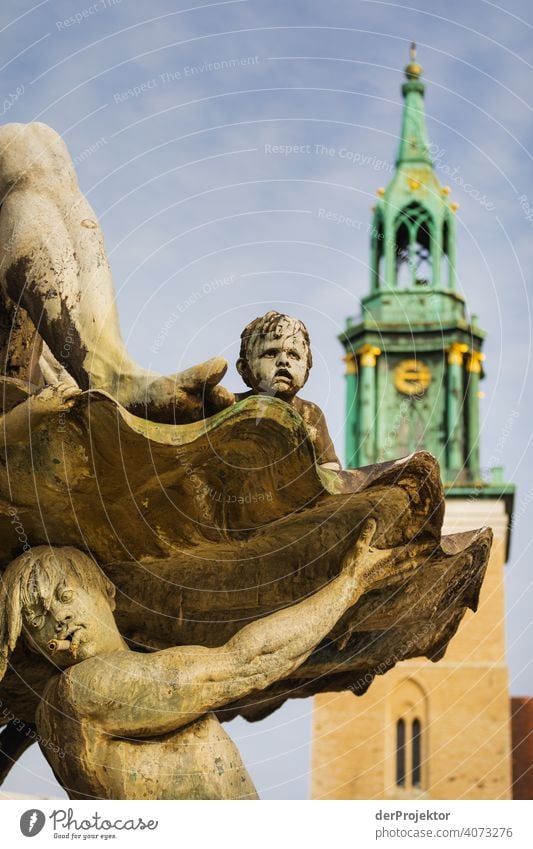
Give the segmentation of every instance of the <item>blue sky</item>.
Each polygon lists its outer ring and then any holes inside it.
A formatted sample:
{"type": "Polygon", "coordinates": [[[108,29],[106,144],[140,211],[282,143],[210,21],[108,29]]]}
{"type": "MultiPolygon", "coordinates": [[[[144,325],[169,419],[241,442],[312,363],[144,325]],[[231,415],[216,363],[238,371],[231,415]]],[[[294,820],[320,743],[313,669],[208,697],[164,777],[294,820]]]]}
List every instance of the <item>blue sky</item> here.
{"type": "MultiPolygon", "coordinates": [[[[482,464],[504,466],[506,478],[517,482],[516,519],[507,574],[507,632],[512,694],[533,694],[531,599],[531,528],[533,522],[530,268],[533,260],[533,169],[531,152],[532,10],[526,0],[507,2],[506,8],[481,0],[420,3],[421,8],[374,0],[290,0],[234,0],[217,3],[117,0],[30,3],[26,0],[3,0],[0,21],[3,90],[2,122],[44,120],[64,136],[75,162],[81,184],[102,224],[113,271],[123,332],[128,347],[141,364],[168,373],[220,353],[232,363],[225,382],[232,390],[242,387],[234,368],[240,331],[251,318],[272,307],[299,316],[309,327],[316,361],[305,395],[323,406],[338,450],[343,455],[344,385],[341,348],[336,337],[368,288],[368,228],[376,190],[390,179],[401,121],[401,84],[410,41],[416,39],[425,82],[428,131],[438,159],[438,172],[460,206],[457,216],[459,286],[487,334],[482,464]],[[352,219],[350,225],[324,220],[322,208],[352,219]]],[[[303,798],[307,792],[310,703],[294,703],[263,724],[232,726],[264,797],[303,798]]],[[[57,790],[38,777],[35,751],[6,786],[57,795],[57,790]]]]}

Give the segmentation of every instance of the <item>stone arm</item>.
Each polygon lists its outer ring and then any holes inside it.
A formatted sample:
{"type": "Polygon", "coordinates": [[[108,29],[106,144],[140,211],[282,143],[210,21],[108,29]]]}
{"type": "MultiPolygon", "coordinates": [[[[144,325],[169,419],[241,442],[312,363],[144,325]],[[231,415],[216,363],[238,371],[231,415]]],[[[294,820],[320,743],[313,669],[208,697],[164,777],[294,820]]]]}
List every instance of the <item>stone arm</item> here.
{"type": "Polygon", "coordinates": [[[60,701],[71,705],[78,719],[94,723],[106,733],[116,736],[155,736],[171,732],[214,710],[256,691],[261,691],[276,681],[287,676],[304,662],[344,614],[379,577],[379,565],[391,552],[369,550],[375,528],[375,520],[369,519],[364,525],[358,541],[345,558],[341,573],[326,586],[305,600],[245,626],[228,642],[219,648],[177,647],[146,655],[133,652],[121,652],[98,656],[71,668],[61,676],[60,701]]]}
{"type": "Polygon", "coordinates": [[[335,450],[327,425],[323,411],[315,403],[303,401],[297,407],[307,425],[310,426],[311,432],[316,432],[315,441],[315,448],[318,464],[323,468],[327,468],[337,471],[341,470],[341,465],[337,456],[335,450]]]}
{"type": "Polygon", "coordinates": [[[219,357],[167,377],[140,366],[127,352],[121,335],[112,278],[102,232],[95,213],[78,186],[74,165],[63,140],[55,131],[41,123],[0,125],[0,292],[26,311],[52,354],[82,390],[99,389],[107,392],[134,414],[169,423],[197,421],[230,405],[233,396],[218,384],[226,371],[227,361],[219,357]]]}

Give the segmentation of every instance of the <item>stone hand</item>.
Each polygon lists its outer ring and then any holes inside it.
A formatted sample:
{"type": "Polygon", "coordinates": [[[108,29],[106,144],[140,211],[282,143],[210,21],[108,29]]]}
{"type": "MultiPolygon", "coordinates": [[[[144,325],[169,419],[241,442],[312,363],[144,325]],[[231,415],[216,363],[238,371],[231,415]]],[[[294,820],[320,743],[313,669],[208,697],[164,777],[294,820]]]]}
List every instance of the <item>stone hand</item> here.
{"type": "Polygon", "coordinates": [[[368,518],[363,523],[360,534],[353,547],[345,556],[342,567],[342,571],[350,580],[353,584],[354,596],[354,603],[360,596],[362,587],[370,586],[371,580],[371,576],[376,564],[376,551],[371,548],[371,543],[374,537],[376,529],[376,520],[372,518],[368,518]]]}
{"type": "Polygon", "coordinates": [[[50,413],[67,411],[73,406],[77,397],[81,394],[81,390],[71,381],[65,381],[53,386],[47,386],[36,394],[32,399],[35,411],[43,413],[50,413]]]}
{"type": "Polygon", "coordinates": [[[228,366],[227,361],[221,357],[216,357],[190,368],[176,375],[176,381],[178,389],[177,400],[183,394],[182,402],[186,405],[192,406],[193,410],[197,409],[199,413],[212,414],[234,404],[234,394],[218,384],[225,374],[228,366]]]}
{"type": "Polygon", "coordinates": [[[429,556],[434,547],[432,542],[413,542],[390,549],[375,549],[371,544],[376,532],[376,520],[370,517],[363,523],[360,535],[353,547],[346,555],[343,562],[343,572],[351,576],[354,588],[354,603],[360,598],[363,593],[377,587],[381,582],[389,580],[393,581],[399,577],[409,575],[417,569],[420,563],[420,559],[429,556]]]}

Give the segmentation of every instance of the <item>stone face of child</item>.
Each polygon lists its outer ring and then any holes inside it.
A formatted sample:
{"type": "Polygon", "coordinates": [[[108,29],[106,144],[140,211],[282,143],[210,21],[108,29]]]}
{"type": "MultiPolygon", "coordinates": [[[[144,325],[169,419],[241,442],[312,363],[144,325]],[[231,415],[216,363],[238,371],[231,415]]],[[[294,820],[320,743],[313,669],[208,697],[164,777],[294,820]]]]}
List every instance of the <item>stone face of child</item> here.
{"type": "Polygon", "coordinates": [[[243,344],[241,348],[241,356],[237,362],[237,368],[244,381],[255,393],[277,397],[290,403],[306,382],[311,364],[310,351],[306,333],[300,321],[274,313],[267,313],[267,315],[248,326],[251,333],[247,336],[243,333],[243,344]],[[254,328],[254,324],[260,321],[260,325],[254,328]]]}
{"type": "Polygon", "coordinates": [[[332,442],[323,413],[317,405],[301,398],[298,394],[306,382],[312,365],[312,357],[308,332],[303,322],[276,311],[269,311],[264,315],[256,318],[247,325],[242,332],[240,354],[237,364],[237,370],[251,391],[235,395],[235,400],[240,401],[254,394],[274,396],[291,405],[300,415],[306,424],[308,434],[314,446],[317,463],[321,466],[338,471],[341,467],[332,442]]]}

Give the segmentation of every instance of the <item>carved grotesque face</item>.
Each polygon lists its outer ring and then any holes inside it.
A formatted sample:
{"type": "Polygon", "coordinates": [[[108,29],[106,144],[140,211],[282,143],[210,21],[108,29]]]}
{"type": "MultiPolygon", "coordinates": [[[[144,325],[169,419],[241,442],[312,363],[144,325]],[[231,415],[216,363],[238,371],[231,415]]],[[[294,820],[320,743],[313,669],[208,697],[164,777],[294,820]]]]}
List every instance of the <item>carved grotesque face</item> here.
{"type": "Polygon", "coordinates": [[[99,589],[89,591],[83,588],[76,577],[67,573],[65,577],[55,583],[45,595],[35,594],[35,600],[32,606],[24,609],[24,623],[26,627],[26,636],[31,648],[42,653],[60,667],[64,668],[94,655],[117,648],[118,634],[109,598],[105,597],[99,589]],[[69,647],[59,651],[52,651],[49,647],[49,643],[54,640],[63,640],[69,643],[69,647]]]}
{"type": "Polygon", "coordinates": [[[293,328],[288,322],[283,333],[278,336],[272,333],[258,335],[252,339],[248,349],[248,356],[246,362],[239,360],[238,368],[255,392],[278,397],[284,400],[291,400],[305,384],[308,374],[308,348],[302,332],[293,328]]]}

